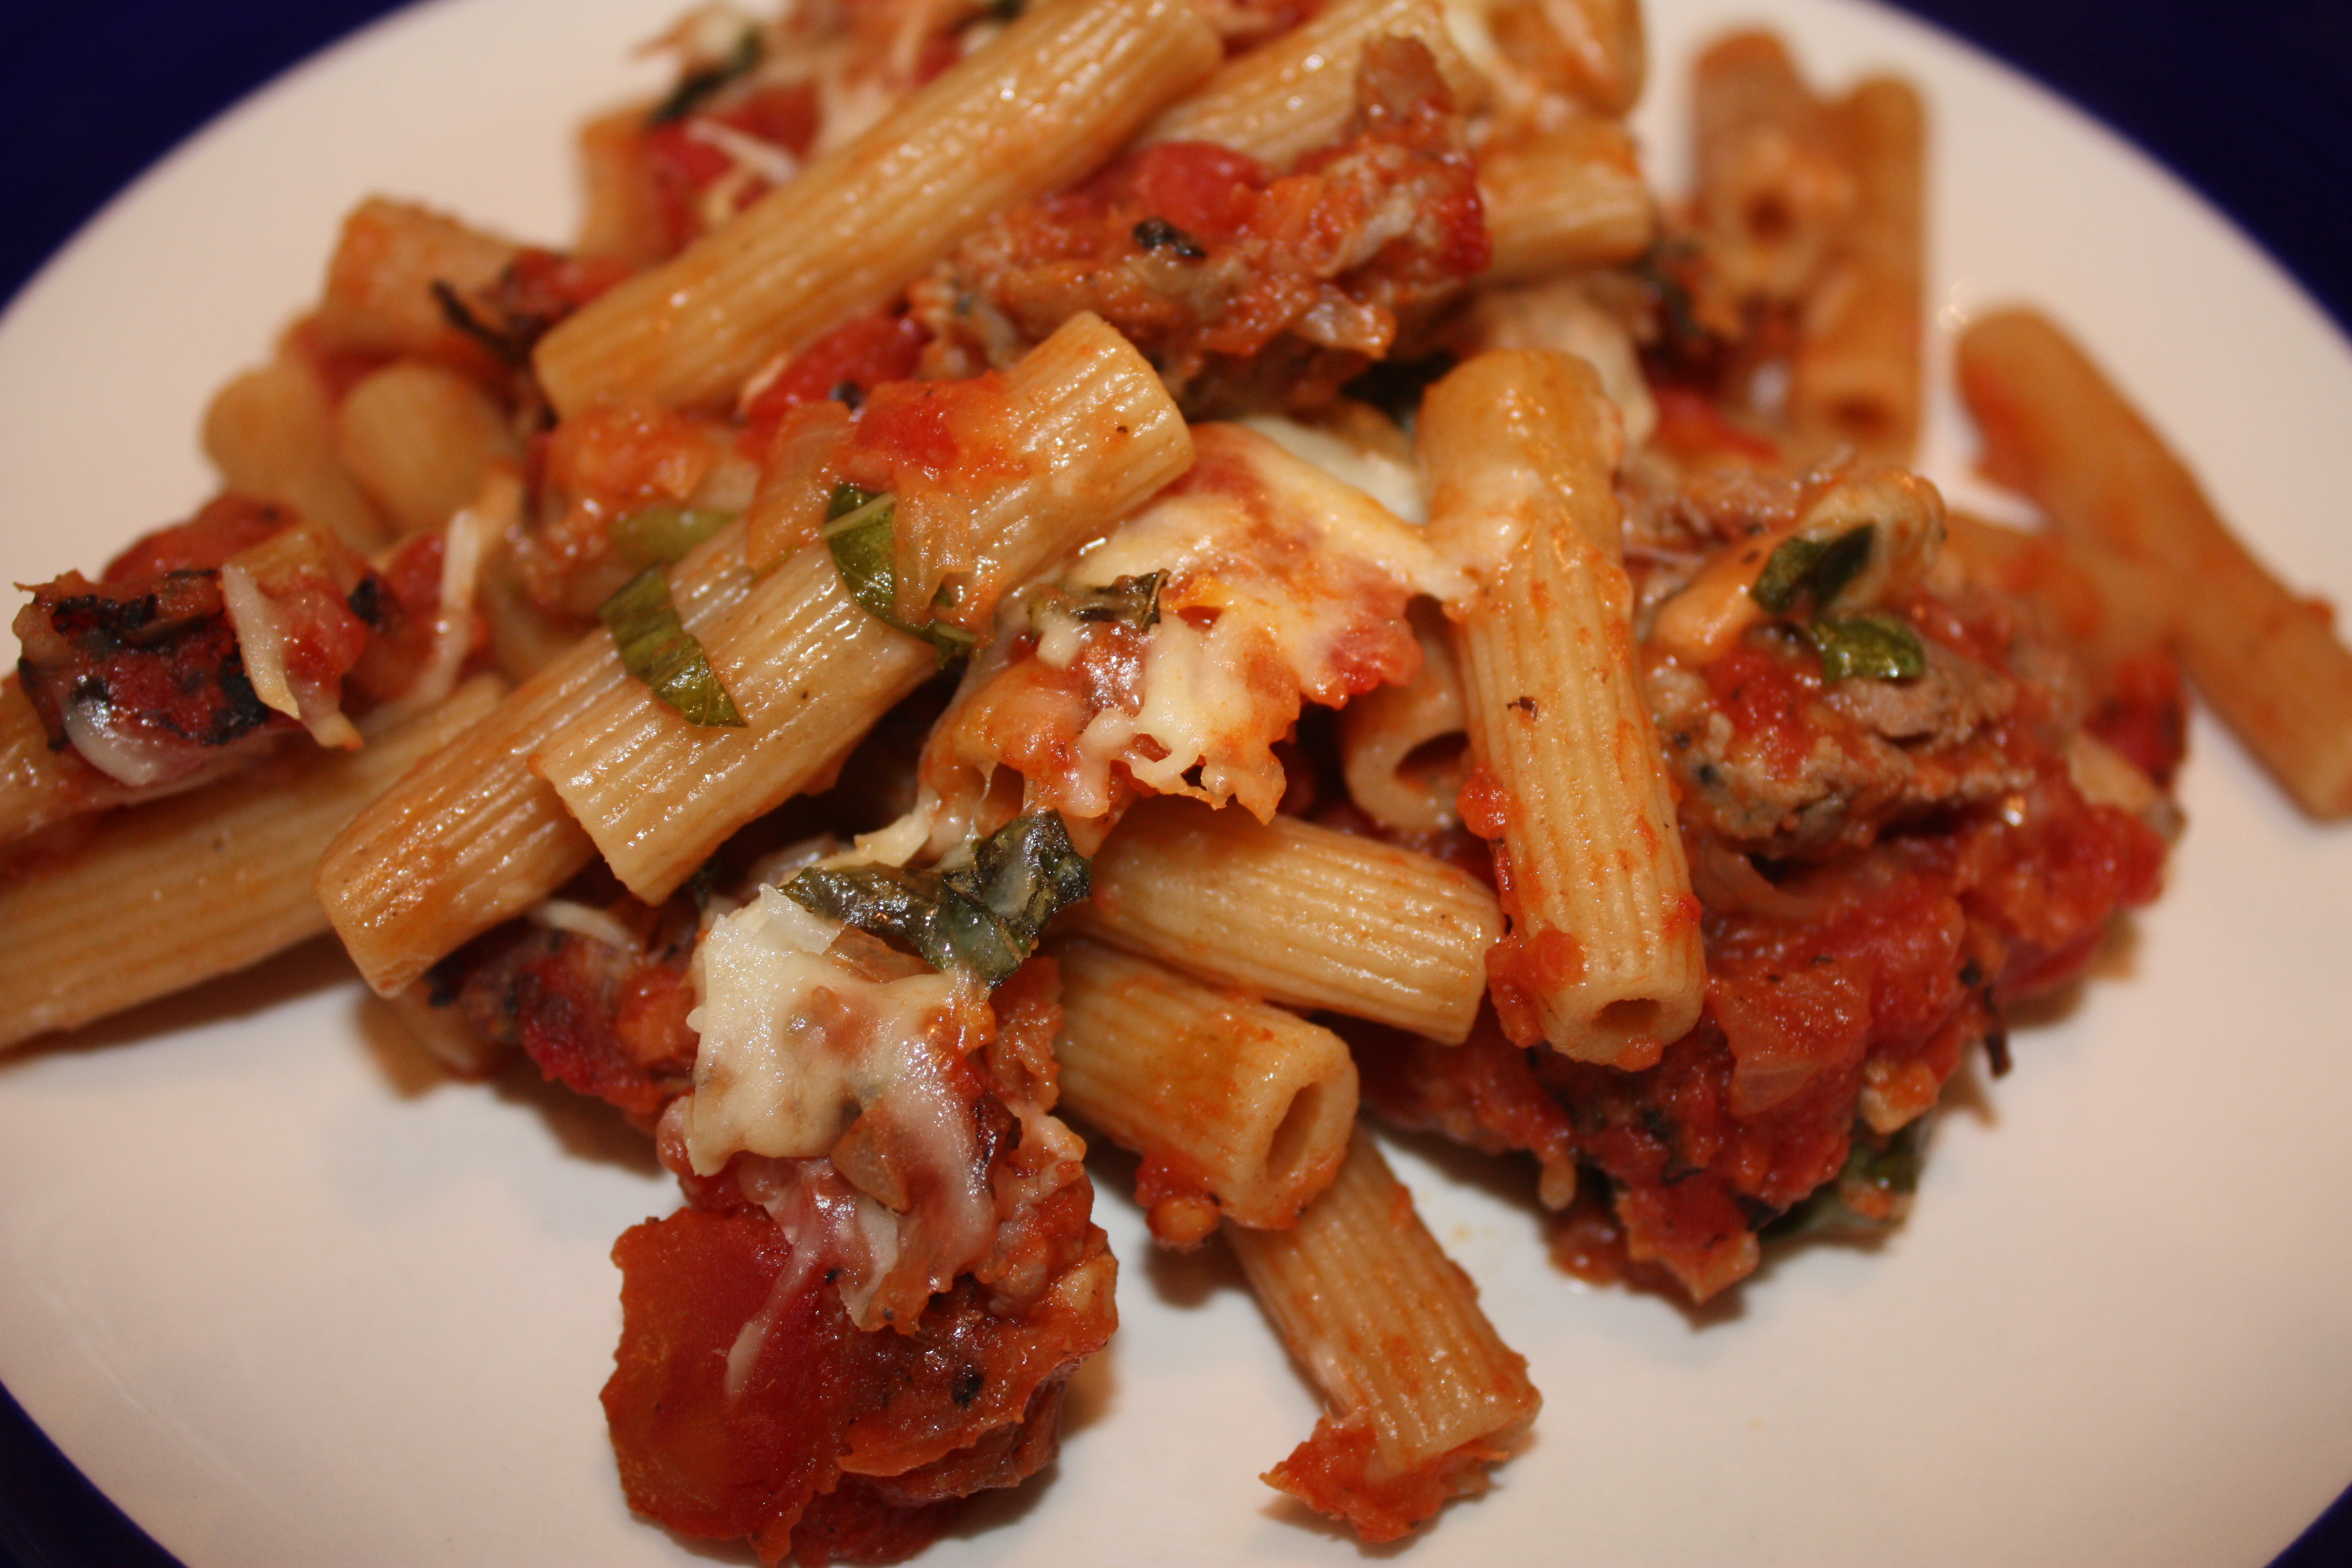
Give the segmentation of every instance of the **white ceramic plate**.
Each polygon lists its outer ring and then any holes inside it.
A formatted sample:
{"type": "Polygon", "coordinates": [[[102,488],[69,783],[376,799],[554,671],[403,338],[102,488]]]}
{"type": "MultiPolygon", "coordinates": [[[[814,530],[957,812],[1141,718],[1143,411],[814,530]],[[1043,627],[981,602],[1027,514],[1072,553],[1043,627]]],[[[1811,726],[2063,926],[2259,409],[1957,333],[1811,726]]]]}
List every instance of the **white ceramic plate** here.
{"type": "MultiPolygon", "coordinates": [[[[2064,1022],[2020,1036],[2017,1071],[1947,1119],[1912,1225],[1876,1253],[1818,1248],[1780,1259],[1728,1306],[1695,1318],[1655,1298],[1581,1288],[1547,1267],[1535,1215],[1469,1163],[1403,1161],[1426,1212],[1549,1397],[1537,1436],[1485,1501],[1453,1508],[1409,1555],[1433,1563],[2263,1563],[2352,1477],[2352,835],[2304,824],[2214,728],[2200,724],[2184,789],[2192,827],[2124,963],[2064,1022]]],[[[611,1240],[676,1199],[627,1132],[560,1091],[441,1082],[324,948],[0,1065],[0,1379],[101,1489],[193,1568],[311,1564],[682,1564],[698,1552],[625,1511],[595,1401],[618,1327],[611,1240]]],[[[152,173],[56,261],[0,325],[0,562],[24,582],[86,565],[203,497],[194,432],[205,397],[312,293],[339,215],[366,191],[425,197],[530,237],[566,232],[569,125],[649,79],[626,51],[665,21],[668,0],[436,0],[371,29],[244,105],[152,173]]],[[[1934,296],[1941,325],[1994,300],[2036,299],[2074,324],[2189,453],[2228,513],[2299,583],[2352,604],[2352,354],[2282,275],[2210,211],[2085,119],[1921,26],[1860,5],[1809,0],[1772,7],[1818,75],[1898,66],[1928,88],[1937,118],[1934,296]]],[[[1058,1471],[940,1545],[929,1563],[1358,1563],[1360,1553],[1255,1479],[1308,1431],[1315,1406],[1226,1269],[1148,1255],[1131,1208],[1108,1196],[1126,1331],[1078,1380],[1058,1471]]],[[[1671,79],[1706,31],[1763,7],[1658,0],[1654,53],[1671,79]]],[[[1929,467],[1963,489],[1967,442],[1945,400],[1929,467]]],[[[1654,167],[1680,168],[1670,79],[1646,114],[1654,167]]]]}

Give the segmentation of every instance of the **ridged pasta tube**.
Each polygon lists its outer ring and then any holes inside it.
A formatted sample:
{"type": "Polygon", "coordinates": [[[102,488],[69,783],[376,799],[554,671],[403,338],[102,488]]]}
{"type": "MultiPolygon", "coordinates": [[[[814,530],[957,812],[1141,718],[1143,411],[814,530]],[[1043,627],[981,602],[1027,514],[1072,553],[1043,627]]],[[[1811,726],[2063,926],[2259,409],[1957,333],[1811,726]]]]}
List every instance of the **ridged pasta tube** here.
{"type": "Polygon", "coordinates": [[[1588,365],[1561,354],[1513,351],[1479,355],[1430,390],[1417,436],[1431,495],[1432,535],[1483,584],[1469,602],[1454,607],[1475,769],[1462,798],[1465,823],[1492,841],[1510,934],[1488,958],[1495,996],[1507,1028],[1523,1045],[1539,1038],[1575,1059],[1644,1067],[1696,1022],[1706,986],[1703,945],[1666,772],[1638,680],[1612,474],[1619,446],[1615,417],[1588,365]]]}

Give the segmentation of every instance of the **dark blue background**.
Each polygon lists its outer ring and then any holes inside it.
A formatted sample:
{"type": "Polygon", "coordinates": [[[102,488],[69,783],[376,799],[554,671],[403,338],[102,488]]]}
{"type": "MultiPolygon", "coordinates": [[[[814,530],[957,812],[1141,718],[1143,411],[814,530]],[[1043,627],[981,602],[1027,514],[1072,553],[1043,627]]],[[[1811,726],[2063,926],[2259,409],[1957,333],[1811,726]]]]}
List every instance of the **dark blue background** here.
{"type": "MultiPolygon", "coordinates": [[[[2352,0],[2260,0],[2222,8],[2207,0],[1905,0],[1906,6],[2010,60],[2108,121],[2190,181],[2271,250],[2342,325],[2352,329],[2352,0]]],[[[378,0],[0,0],[0,299],[8,298],[86,216],[175,142],[282,68],[390,8],[378,0]]],[[[107,1504],[0,1394],[0,1568],[175,1568],[172,1560],[107,1504]]],[[[2277,1568],[2335,1568],[2352,1563],[2352,1498],[2341,1500],[2282,1559],[2277,1568]]]]}

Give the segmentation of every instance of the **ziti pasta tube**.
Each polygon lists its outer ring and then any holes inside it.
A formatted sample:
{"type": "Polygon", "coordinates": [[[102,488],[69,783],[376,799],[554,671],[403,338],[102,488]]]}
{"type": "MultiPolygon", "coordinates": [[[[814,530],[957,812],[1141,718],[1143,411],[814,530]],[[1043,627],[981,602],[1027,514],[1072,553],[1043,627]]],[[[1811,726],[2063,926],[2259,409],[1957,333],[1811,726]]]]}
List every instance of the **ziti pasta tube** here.
{"type": "Polygon", "coordinates": [[[1611,121],[1579,121],[1534,139],[1481,152],[1478,163],[1479,188],[1495,249],[1486,279],[1495,283],[1518,282],[1570,269],[1636,260],[1649,246],[1654,232],[1654,203],[1643,179],[1631,137],[1611,121]]]}
{"type": "Polygon", "coordinates": [[[1646,78],[1647,47],[1641,0],[1485,0],[1486,19],[1495,50],[1552,90],[1567,92],[1600,116],[1622,116],[1634,107],[1646,78]]]}
{"type": "Polygon", "coordinates": [[[1197,1245],[1226,1216],[1244,1227],[1280,1227],[1294,1224],[1305,1205],[1329,1184],[1346,1147],[1358,1100],[1357,1075],[1346,1045],[1331,1032],[1279,1008],[1199,983],[1146,959],[1076,939],[1060,946],[1063,1021],[1056,1045],[1062,1106],[1094,1123],[1118,1143],[1144,1155],[1138,1193],[1157,1239],[1171,1247],[1197,1245]]]}
{"type": "Polygon", "coordinates": [[[1895,78],[1876,78],[1861,84],[1830,110],[1849,150],[1856,199],[1819,280],[1804,302],[1790,372],[1787,413],[1799,436],[1824,451],[1843,443],[1869,458],[1907,461],[1916,439],[1923,387],[1921,355],[1924,282],[1926,150],[1925,113],[1916,89],[1895,78]]]}
{"type": "Polygon", "coordinates": [[[535,355],[539,379],[553,405],[567,415],[600,399],[637,395],[677,405],[724,403],[773,353],[800,347],[827,326],[885,301],[991,215],[1063,184],[1106,159],[1154,111],[1207,76],[1219,60],[1218,40],[1188,0],[1062,0],[1033,7],[993,40],[912,96],[856,141],[824,158],[673,259],[623,284],[547,334],[535,355]]]}
{"type": "Polygon", "coordinates": [[[392,532],[337,452],[336,410],[318,374],[300,353],[284,345],[271,363],[233,378],[215,394],[204,417],[201,444],[228,490],[285,504],[299,515],[322,521],[355,550],[371,551],[389,542],[392,532]]]}
{"type": "Polygon", "coordinates": [[[1087,932],[1219,984],[1240,987],[1289,1006],[1341,1012],[1450,1043],[1465,1039],[1486,994],[1486,952],[1503,933],[1502,914],[1490,889],[1468,874],[1426,855],[1283,816],[1263,825],[1244,812],[1168,798],[1145,802],[1130,811],[1092,863],[1093,897],[1076,917],[1087,932]]]}
{"type": "Polygon", "coordinates": [[[1741,300],[1794,301],[1809,289],[1855,202],[1854,183],[1832,119],[1802,80],[1780,39],[1769,33],[1752,30],[1721,37],[1698,58],[1694,75],[1697,215],[1713,263],[1729,291],[1741,300]]]}
{"type": "Polygon", "coordinates": [[[1667,775],[1634,669],[1630,588],[1621,560],[1620,507],[1612,486],[1619,443],[1615,416],[1588,366],[1564,355],[1507,351],[1472,359],[1429,390],[1416,435],[1429,492],[1432,539],[1483,584],[1454,614],[1475,771],[1462,798],[1465,823],[1496,844],[1496,865],[1513,932],[1488,957],[1498,1009],[1519,1044],[1541,1039],[1575,1059],[1645,1067],[1696,1022],[1706,983],[1700,931],[1667,775]]]}
{"type": "Polygon", "coordinates": [[[1520,1356],[1503,1342],[1478,1305],[1476,1289],[1432,1237],[1368,1134],[1358,1130],[1338,1176],[1291,1230],[1226,1232],[1258,1301],[1296,1360],[1322,1390],[1330,1408],[1307,1442],[1265,1477],[1268,1483],[1346,1522],[1367,1542],[1395,1541],[1454,1498],[1485,1491],[1488,1467],[1507,1458],[1510,1444],[1533,1420],[1541,1404],[1520,1356]]]}
{"type": "Polygon", "coordinates": [[[1410,832],[1431,832],[1460,826],[1456,800],[1466,772],[1466,722],[1450,635],[1441,626],[1424,626],[1417,614],[1414,626],[1423,658],[1420,671],[1405,685],[1384,685],[1351,701],[1339,714],[1338,729],[1340,761],[1349,799],[1384,827],[1410,832]]]}
{"type": "MultiPolygon", "coordinates": [[[[541,669],[471,728],[402,777],[329,845],[318,864],[318,899],[362,974],[381,995],[396,994],[458,945],[543,899],[594,858],[594,846],[528,761],[604,693],[633,682],[609,636],[599,630],[541,669]]],[[[740,567],[741,529],[737,524],[705,542],[673,572],[670,584],[680,623],[698,637],[749,591],[749,574],[740,567]]]]}
{"type": "MultiPolygon", "coordinates": [[[[809,784],[887,708],[937,668],[930,646],[875,618],[853,596],[822,542],[786,561],[700,636],[714,668],[743,716],[740,730],[693,725],[635,681],[612,686],[567,724],[533,764],[587,830],[617,875],[640,897],[657,901],[693,871],[731,832],[809,784]]],[[[990,599],[1117,521],[1190,466],[1193,443],[1152,367],[1098,317],[1076,315],[1007,374],[993,463],[948,481],[985,554],[979,578],[964,586],[975,601],[990,599]]]]}
{"type": "Polygon", "coordinates": [[[57,863],[30,867],[0,889],[0,927],[12,934],[0,948],[0,1047],[50,1030],[70,1028],[257,962],[328,929],[312,885],[313,867],[325,845],[371,798],[491,708],[500,689],[495,677],[482,677],[460,689],[440,705],[397,724],[352,752],[291,747],[254,771],[189,794],[113,814],[98,825],[92,841],[57,863]]]}
{"type": "Polygon", "coordinates": [[[404,536],[441,527],[477,493],[491,463],[522,458],[501,405],[475,382],[446,365],[404,358],[372,373],[352,386],[336,413],[336,446],[345,468],[404,536]]]}
{"type": "Polygon", "coordinates": [[[1246,153],[1273,169],[1286,168],[1302,154],[1337,140],[1357,110],[1357,68],[1367,44],[1381,37],[1409,37],[1426,46],[1458,103],[1474,100],[1482,84],[1454,42],[1438,0],[1342,0],[1273,40],[1230,60],[1195,93],[1162,114],[1139,140],[1145,142],[1204,141],[1246,153]]]}
{"type": "Polygon", "coordinates": [[[2352,816],[2352,658],[2324,605],[2294,595],[2252,555],[2216,512],[2188,468],[2080,349],[2046,318],[2030,310],[2008,310],[1979,319],[1961,336],[1957,355],[1962,394],[1983,435],[1987,473],[2032,498],[2062,530],[2161,572],[2178,594],[2179,649],[2188,671],[2231,727],[2305,811],[2325,820],[2352,816]]]}

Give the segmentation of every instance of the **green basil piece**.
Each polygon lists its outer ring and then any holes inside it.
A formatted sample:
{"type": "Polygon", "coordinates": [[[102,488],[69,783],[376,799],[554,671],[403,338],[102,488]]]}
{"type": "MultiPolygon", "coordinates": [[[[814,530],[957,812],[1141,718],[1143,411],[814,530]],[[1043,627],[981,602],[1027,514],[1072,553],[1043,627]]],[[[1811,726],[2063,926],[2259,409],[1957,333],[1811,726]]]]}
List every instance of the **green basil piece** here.
{"type": "Polygon", "coordinates": [[[1698,319],[1691,287],[1676,268],[1688,263],[1696,255],[1696,247],[1687,243],[1660,242],[1654,245],[1633,265],[1633,273],[1658,305],[1669,347],[1688,353],[1703,349],[1709,334],[1698,319]]]}
{"type": "Polygon", "coordinates": [[[992,988],[1010,977],[1034,950],[1039,933],[1055,913],[1090,893],[1090,867],[1073,847],[1058,812],[1046,812],[1019,818],[979,843],[971,864],[945,873],[883,866],[810,868],[784,887],[784,894],[813,911],[910,947],[940,971],[966,968],[992,988]]]}
{"type": "Polygon", "coordinates": [[[1847,617],[1818,617],[1803,628],[1820,652],[1824,680],[1832,683],[1851,678],[1890,679],[1916,679],[1927,671],[1924,648],[1914,630],[1896,617],[1880,612],[1847,617]]]}
{"type": "Polygon", "coordinates": [[[1868,561],[1874,541],[1875,524],[1865,523],[1826,542],[1791,537],[1776,549],[1749,594],[1759,605],[1775,615],[1786,615],[1801,592],[1811,590],[1814,613],[1826,610],[1868,561]]]}
{"type": "Polygon", "coordinates": [[[895,499],[887,493],[871,495],[845,485],[836,489],[822,534],[826,541],[841,580],[859,604],[877,617],[898,626],[895,612],[895,499]]]}
{"type": "Polygon", "coordinates": [[[1107,585],[1072,589],[1047,588],[1029,602],[1031,627],[1043,637],[1054,617],[1064,617],[1082,623],[1126,625],[1138,631],[1148,630],[1160,620],[1160,592],[1170,574],[1161,569],[1139,575],[1121,575],[1107,585]]]}
{"type": "Polygon", "coordinates": [[[726,57],[715,63],[687,74],[669,96],[650,112],[646,121],[647,127],[660,126],[687,117],[728,84],[751,74],[761,63],[765,49],[757,28],[746,27],[726,57]]]}
{"type": "Polygon", "coordinates": [[[971,866],[946,873],[943,879],[992,914],[1025,943],[1033,946],[1041,930],[1060,910],[1090,895],[1090,863],[1075,850],[1059,812],[1048,811],[1015,819],[978,844],[971,866]]]}
{"type": "Polygon", "coordinates": [[[856,485],[844,481],[837,484],[828,499],[826,521],[830,522],[845,518],[875,501],[887,498],[888,492],[868,490],[856,485]]]}
{"type": "Polygon", "coordinates": [[[956,963],[956,949],[940,915],[941,886],[936,874],[876,864],[846,868],[812,868],[801,873],[782,889],[793,900],[818,914],[908,946],[942,972],[956,963]]]}
{"type": "Polygon", "coordinates": [[[1885,1234],[1899,1225],[1918,1184],[1936,1113],[1932,1110],[1884,1137],[1859,1122],[1853,1130],[1849,1156],[1839,1176],[1802,1199],[1767,1228],[1766,1236],[1778,1239],[1820,1237],[1864,1237],[1885,1234]]]}
{"type": "Polygon", "coordinates": [[[1107,585],[1075,590],[1066,607],[1075,617],[1083,622],[1124,624],[1140,632],[1157,624],[1160,617],[1160,595],[1169,574],[1164,571],[1153,571],[1138,576],[1121,575],[1107,585]]]}
{"type": "Polygon", "coordinates": [[[744,727],[744,722],[713,669],[701,645],[685,629],[674,605],[664,567],[647,567],[604,603],[598,613],[613,637],[625,668],[692,723],[708,727],[744,727]]]}
{"type": "Polygon", "coordinates": [[[827,505],[828,520],[822,531],[842,581],[856,599],[871,616],[899,630],[922,638],[931,645],[941,667],[969,654],[980,640],[974,634],[950,623],[933,621],[918,626],[899,618],[896,612],[895,551],[895,499],[889,492],[870,492],[846,483],[837,486],[827,505]]]}
{"type": "Polygon", "coordinates": [[[714,510],[688,508],[673,503],[659,503],[627,514],[612,524],[609,536],[625,559],[638,567],[675,564],[734,519],[735,513],[714,510]]]}

